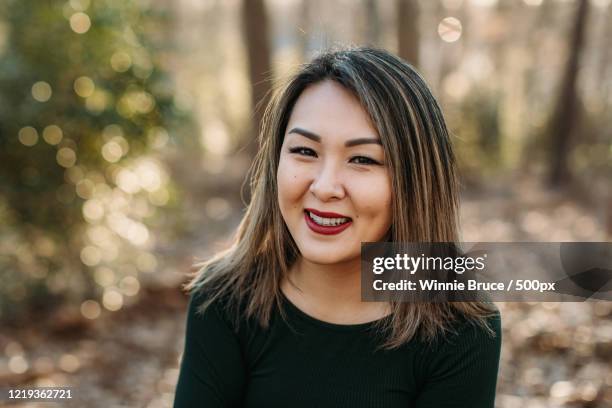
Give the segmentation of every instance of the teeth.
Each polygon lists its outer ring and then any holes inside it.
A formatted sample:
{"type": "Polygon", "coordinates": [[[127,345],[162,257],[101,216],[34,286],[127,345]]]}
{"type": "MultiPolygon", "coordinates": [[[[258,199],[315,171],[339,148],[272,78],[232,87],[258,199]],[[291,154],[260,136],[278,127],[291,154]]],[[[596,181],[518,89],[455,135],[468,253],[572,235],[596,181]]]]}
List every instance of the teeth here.
{"type": "Polygon", "coordinates": [[[309,215],[313,221],[314,221],[318,224],[324,226],[336,226],[345,223],[349,221],[349,218],[327,218],[321,217],[316,215],[311,212],[308,212],[309,215]]]}

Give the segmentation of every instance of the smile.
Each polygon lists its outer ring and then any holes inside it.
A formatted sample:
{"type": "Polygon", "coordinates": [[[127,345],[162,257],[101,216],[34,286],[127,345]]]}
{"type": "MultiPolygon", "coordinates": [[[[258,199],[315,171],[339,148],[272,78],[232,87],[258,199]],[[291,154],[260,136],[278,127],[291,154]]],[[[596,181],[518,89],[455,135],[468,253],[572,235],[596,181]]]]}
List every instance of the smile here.
{"type": "Polygon", "coordinates": [[[325,226],[336,226],[344,223],[349,221],[350,219],[345,217],[337,218],[331,218],[321,217],[309,211],[308,210],[308,214],[317,224],[325,226]]]}
{"type": "Polygon", "coordinates": [[[343,231],[352,224],[352,220],[347,217],[326,217],[315,214],[311,211],[305,209],[305,217],[306,223],[311,230],[319,234],[330,235],[337,234],[343,231]]]}

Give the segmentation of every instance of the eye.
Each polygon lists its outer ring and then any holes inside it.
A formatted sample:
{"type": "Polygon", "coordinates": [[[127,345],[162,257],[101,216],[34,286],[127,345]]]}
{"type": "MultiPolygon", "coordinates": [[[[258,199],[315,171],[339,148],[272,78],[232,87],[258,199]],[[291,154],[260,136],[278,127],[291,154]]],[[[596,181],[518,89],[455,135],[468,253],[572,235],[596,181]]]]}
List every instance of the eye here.
{"type": "MultiPolygon", "coordinates": [[[[296,154],[302,156],[318,157],[316,153],[313,149],[307,147],[301,146],[289,148],[289,152],[292,154],[296,154]]],[[[351,162],[362,165],[382,165],[377,161],[365,156],[353,156],[350,161],[351,162]]]]}
{"type": "Polygon", "coordinates": [[[356,156],[350,159],[353,161],[357,164],[372,165],[378,165],[382,164],[368,157],[364,156],[356,156]]]}
{"type": "Polygon", "coordinates": [[[299,146],[301,147],[294,147],[289,149],[289,153],[296,154],[304,156],[309,156],[316,157],[316,152],[313,150],[309,148],[299,146]]]}

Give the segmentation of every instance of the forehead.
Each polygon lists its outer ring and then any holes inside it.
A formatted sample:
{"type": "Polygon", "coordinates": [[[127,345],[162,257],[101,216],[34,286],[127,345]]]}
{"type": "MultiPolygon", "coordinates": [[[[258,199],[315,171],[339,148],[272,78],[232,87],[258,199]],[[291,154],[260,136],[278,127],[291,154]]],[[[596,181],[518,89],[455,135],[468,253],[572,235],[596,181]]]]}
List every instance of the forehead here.
{"type": "Polygon", "coordinates": [[[341,140],[358,137],[379,138],[376,130],[372,123],[368,113],[364,110],[359,101],[350,91],[334,81],[327,80],[309,86],[301,93],[292,110],[286,131],[296,127],[304,128],[321,136],[324,143],[326,138],[331,138],[341,140]]]}

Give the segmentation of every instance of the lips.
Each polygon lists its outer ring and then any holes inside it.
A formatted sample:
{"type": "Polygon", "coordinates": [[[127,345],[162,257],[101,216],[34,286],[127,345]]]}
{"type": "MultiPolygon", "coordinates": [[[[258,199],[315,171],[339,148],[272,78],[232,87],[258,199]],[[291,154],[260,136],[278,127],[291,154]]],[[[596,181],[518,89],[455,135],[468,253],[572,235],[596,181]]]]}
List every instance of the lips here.
{"type": "Polygon", "coordinates": [[[338,234],[346,229],[352,225],[352,219],[337,213],[329,212],[323,212],[311,209],[305,209],[304,215],[306,223],[311,230],[316,233],[326,235],[333,235],[338,234]],[[339,225],[330,225],[328,226],[319,224],[314,221],[309,214],[309,211],[315,215],[320,217],[331,218],[347,218],[347,221],[339,225]]]}
{"type": "Polygon", "coordinates": [[[326,212],[320,211],[310,208],[305,208],[305,211],[309,211],[321,217],[332,218],[347,218],[351,219],[351,218],[345,215],[340,214],[332,212],[326,212]]]}

